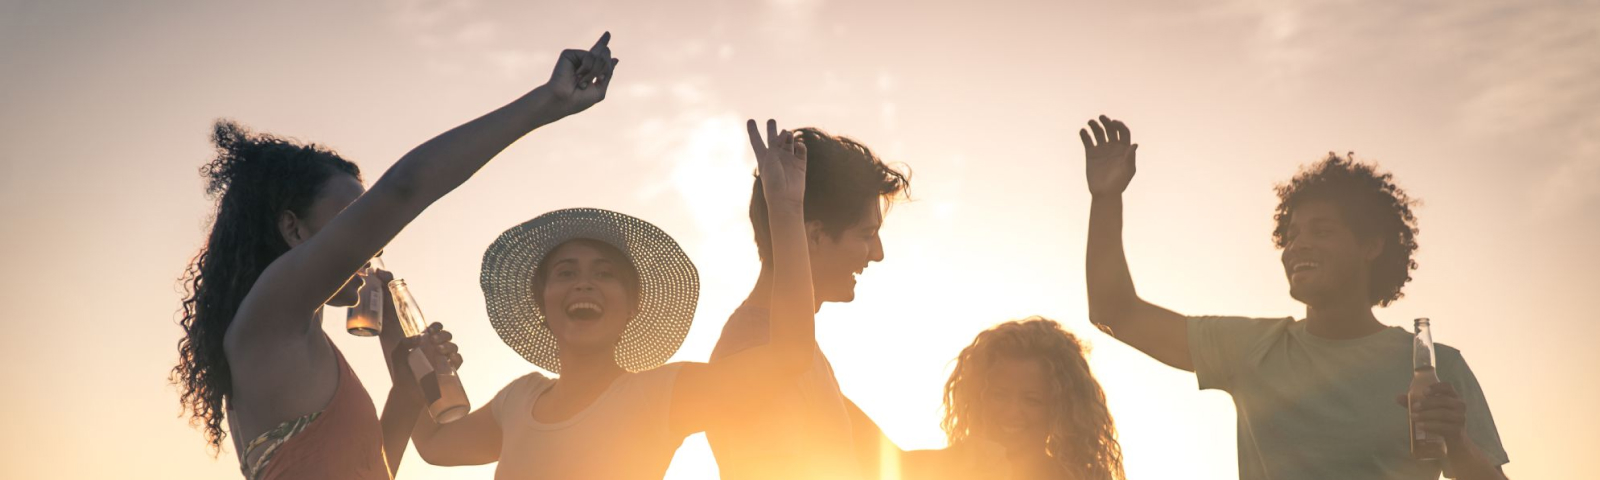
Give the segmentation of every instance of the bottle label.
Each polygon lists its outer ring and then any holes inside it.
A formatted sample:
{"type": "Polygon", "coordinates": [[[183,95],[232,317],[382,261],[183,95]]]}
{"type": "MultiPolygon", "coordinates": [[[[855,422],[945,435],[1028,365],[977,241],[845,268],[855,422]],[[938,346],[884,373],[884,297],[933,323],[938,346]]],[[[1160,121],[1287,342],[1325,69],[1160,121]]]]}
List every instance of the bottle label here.
{"type": "Polygon", "coordinates": [[[417,379],[426,404],[432,404],[441,398],[441,391],[436,371],[420,348],[414,348],[408,360],[413,372],[417,379]]]}

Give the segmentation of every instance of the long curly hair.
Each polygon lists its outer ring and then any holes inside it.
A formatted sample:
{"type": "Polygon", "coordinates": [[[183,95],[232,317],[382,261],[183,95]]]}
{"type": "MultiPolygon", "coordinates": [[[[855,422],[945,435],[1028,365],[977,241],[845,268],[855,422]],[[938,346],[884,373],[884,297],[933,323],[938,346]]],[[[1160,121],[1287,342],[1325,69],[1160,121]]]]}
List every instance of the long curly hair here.
{"type": "Polygon", "coordinates": [[[1061,469],[1085,480],[1125,480],[1121,449],[1103,391],[1086,362],[1087,346],[1053,320],[1035,316],[1023,320],[1006,322],[982,332],[960,353],[954,370],[946,384],[943,403],[945,415],[941,424],[950,445],[958,445],[972,435],[973,419],[977,414],[981,395],[987,386],[987,371],[997,358],[1037,359],[1048,377],[1050,401],[1049,431],[1045,447],[1047,453],[1061,469]]]}
{"type": "Polygon", "coordinates": [[[1353,152],[1343,157],[1331,151],[1326,158],[1303,169],[1289,181],[1275,187],[1279,202],[1275,210],[1273,240],[1277,248],[1285,248],[1288,243],[1288,230],[1292,212],[1298,206],[1313,201],[1329,201],[1341,212],[1346,222],[1359,238],[1381,238],[1384,245],[1379,256],[1373,261],[1370,271],[1368,298],[1373,305],[1385,306],[1403,297],[1402,287],[1411,280],[1410,272],[1418,267],[1414,258],[1419,230],[1412,208],[1419,203],[1396,184],[1391,173],[1378,171],[1374,165],[1355,161],[1353,152]]]}
{"type": "Polygon", "coordinates": [[[215,122],[211,139],[216,148],[217,156],[198,170],[206,182],[206,195],[217,203],[207,242],[191,261],[180,281],[185,291],[179,323],[186,335],[178,343],[179,361],[169,374],[169,381],[180,388],[180,403],[192,426],[203,428],[208,445],[215,456],[227,434],[222,425],[231,393],[231,373],[223,347],[225,334],[241,303],[264,269],[290,248],[278,230],[278,216],[286,210],[304,218],[326,181],[340,173],[360,180],[359,167],[323,146],[299,143],[268,134],[256,134],[229,119],[215,122]]]}

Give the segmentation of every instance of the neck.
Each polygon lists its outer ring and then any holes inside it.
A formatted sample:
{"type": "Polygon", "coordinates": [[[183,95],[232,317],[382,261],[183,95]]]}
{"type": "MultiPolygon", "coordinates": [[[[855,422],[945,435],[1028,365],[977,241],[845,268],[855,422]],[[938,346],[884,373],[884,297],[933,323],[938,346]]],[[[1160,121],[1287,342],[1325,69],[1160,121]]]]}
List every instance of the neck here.
{"type": "Polygon", "coordinates": [[[560,354],[561,372],[555,383],[555,388],[575,388],[579,389],[604,388],[626,371],[615,363],[614,352],[608,349],[589,352],[573,352],[569,353],[570,349],[562,349],[560,354]]]}
{"type": "MultiPolygon", "coordinates": [[[[743,306],[770,310],[771,304],[772,279],[773,273],[770,267],[764,265],[763,266],[755,284],[743,304],[743,306]]],[[[819,297],[815,302],[814,311],[820,311],[820,308],[824,302],[819,297]]],[[[817,290],[815,283],[813,283],[813,291],[817,290]]]]}
{"type": "Polygon", "coordinates": [[[1359,338],[1379,332],[1386,328],[1372,313],[1372,306],[1362,299],[1351,298],[1342,301],[1322,303],[1315,305],[1307,304],[1306,317],[1308,331],[1315,336],[1332,339],[1348,339],[1359,338]]]}

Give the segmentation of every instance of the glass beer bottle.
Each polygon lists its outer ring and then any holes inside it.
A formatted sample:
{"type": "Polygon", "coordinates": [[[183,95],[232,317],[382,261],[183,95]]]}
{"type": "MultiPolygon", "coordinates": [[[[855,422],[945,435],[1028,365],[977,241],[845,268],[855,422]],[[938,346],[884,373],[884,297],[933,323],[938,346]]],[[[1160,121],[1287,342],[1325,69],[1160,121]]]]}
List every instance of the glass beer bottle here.
{"type": "Polygon", "coordinates": [[[469,413],[470,405],[459,377],[448,359],[436,353],[427,342],[424,317],[403,279],[394,279],[387,285],[394,300],[399,322],[407,338],[423,337],[417,346],[412,348],[406,360],[411,368],[421,389],[430,416],[439,424],[446,424],[464,417],[469,413]]]}
{"type": "Polygon", "coordinates": [[[383,305],[386,288],[382,283],[375,271],[384,268],[381,258],[375,258],[356,273],[363,279],[363,284],[358,293],[359,300],[357,305],[348,308],[346,327],[349,333],[356,336],[369,337],[378,336],[381,332],[383,321],[383,305]]]}
{"type": "MultiPolygon", "coordinates": [[[[1435,368],[1435,348],[1431,335],[1431,328],[1428,318],[1416,318],[1415,323],[1415,335],[1413,345],[1413,376],[1407,394],[1408,413],[1416,413],[1410,409],[1425,397],[1429,388],[1440,381],[1435,368]]],[[[1432,460],[1445,458],[1447,446],[1439,435],[1419,430],[1413,417],[1410,422],[1410,446],[1412,457],[1419,460],[1432,460]]]]}

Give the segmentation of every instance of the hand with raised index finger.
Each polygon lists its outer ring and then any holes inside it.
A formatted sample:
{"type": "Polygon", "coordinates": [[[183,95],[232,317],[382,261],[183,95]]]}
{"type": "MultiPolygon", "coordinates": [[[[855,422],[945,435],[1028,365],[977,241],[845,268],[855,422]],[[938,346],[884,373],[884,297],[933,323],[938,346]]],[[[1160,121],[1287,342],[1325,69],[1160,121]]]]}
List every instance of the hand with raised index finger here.
{"type": "Polygon", "coordinates": [[[752,148],[757,160],[758,175],[769,210],[784,208],[798,212],[803,210],[807,158],[804,140],[798,133],[787,130],[778,131],[775,120],[768,120],[766,126],[767,134],[764,142],[755,120],[751,119],[746,124],[752,148]]]}
{"type": "Polygon", "coordinates": [[[1094,195],[1120,195],[1128,186],[1136,171],[1135,155],[1138,145],[1131,142],[1131,133],[1124,123],[1102,115],[1096,120],[1089,120],[1087,129],[1080,129],[1080,137],[1084,145],[1086,160],[1086,178],[1090,192],[1094,195]]]}
{"type": "Polygon", "coordinates": [[[560,114],[564,116],[580,112],[603,100],[618,60],[612,57],[609,47],[610,33],[606,31],[589,50],[568,49],[561,52],[551,77],[545,86],[555,100],[560,114]]]}

